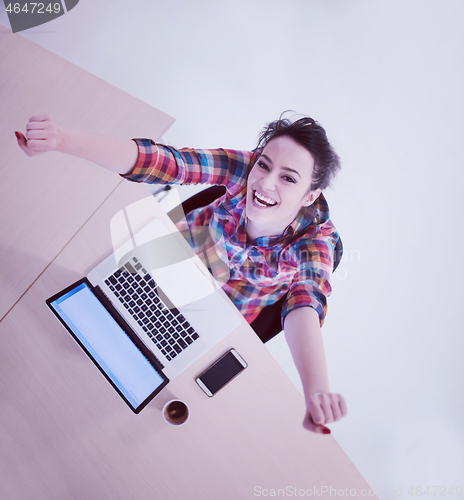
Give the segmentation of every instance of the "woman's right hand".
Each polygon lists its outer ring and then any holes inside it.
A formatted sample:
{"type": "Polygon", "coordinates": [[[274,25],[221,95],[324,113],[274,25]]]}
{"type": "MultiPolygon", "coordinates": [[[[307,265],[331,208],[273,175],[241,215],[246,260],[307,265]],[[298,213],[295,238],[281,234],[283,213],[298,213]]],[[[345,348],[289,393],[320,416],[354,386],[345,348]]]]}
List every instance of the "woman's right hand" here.
{"type": "Polygon", "coordinates": [[[15,132],[17,138],[18,144],[25,153],[30,157],[45,153],[45,152],[57,150],[60,137],[60,131],[50,115],[43,114],[41,115],[36,115],[31,117],[26,127],[26,136],[19,132],[15,132]]]}
{"type": "Polygon", "coordinates": [[[68,128],[57,126],[50,115],[42,114],[33,116],[29,120],[25,137],[21,132],[15,132],[19,146],[30,157],[50,151],[56,151],[77,157],[92,162],[118,174],[125,174],[132,171],[138,160],[138,146],[133,140],[84,132],[68,128]]]}

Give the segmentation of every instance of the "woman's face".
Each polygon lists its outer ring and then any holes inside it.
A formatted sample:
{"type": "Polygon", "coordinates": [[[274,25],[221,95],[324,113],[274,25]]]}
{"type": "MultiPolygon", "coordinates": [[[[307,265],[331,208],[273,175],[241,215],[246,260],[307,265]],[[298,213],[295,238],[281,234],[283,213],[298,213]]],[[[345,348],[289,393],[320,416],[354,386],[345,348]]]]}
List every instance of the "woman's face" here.
{"type": "Polygon", "coordinates": [[[247,227],[248,236],[254,239],[260,236],[270,236],[282,234],[286,227],[294,220],[302,206],[310,206],[319,195],[322,190],[309,191],[315,161],[309,151],[289,137],[281,136],[269,141],[254,165],[248,177],[247,185],[246,214],[248,218],[247,227]]]}

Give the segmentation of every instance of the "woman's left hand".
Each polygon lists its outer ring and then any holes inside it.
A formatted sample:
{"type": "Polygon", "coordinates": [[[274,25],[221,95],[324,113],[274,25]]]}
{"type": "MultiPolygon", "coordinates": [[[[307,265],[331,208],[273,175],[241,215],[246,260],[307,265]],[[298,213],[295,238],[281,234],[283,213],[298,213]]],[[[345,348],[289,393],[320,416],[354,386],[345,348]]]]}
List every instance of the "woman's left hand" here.
{"type": "Polygon", "coordinates": [[[342,395],[333,393],[327,393],[316,393],[308,397],[306,401],[307,412],[303,424],[304,428],[313,432],[325,434],[329,434],[332,431],[324,425],[339,420],[347,414],[347,406],[345,400],[342,395]]]}

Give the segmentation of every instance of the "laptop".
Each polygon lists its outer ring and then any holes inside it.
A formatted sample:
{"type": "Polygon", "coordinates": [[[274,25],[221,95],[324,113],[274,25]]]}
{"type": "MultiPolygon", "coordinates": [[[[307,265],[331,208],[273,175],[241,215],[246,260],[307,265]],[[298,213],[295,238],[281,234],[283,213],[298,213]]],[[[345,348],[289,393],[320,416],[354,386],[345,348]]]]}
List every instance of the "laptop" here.
{"type": "Polygon", "coordinates": [[[242,319],[240,313],[220,292],[221,285],[214,278],[180,233],[167,227],[157,216],[159,209],[154,198],[150,196],[123,209],[112,218],[110,226],[114,252],[94,268],[85,277],[45,301],[55,315],[71,334],[134,412],[138,413],[168,382],[176,377],[238,326],[242,319]]]}

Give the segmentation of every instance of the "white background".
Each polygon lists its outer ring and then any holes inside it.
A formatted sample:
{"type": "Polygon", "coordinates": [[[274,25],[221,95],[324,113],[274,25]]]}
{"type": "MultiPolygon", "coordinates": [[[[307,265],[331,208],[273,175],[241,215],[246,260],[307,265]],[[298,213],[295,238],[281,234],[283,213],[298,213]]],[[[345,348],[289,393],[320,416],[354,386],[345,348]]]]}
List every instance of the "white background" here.
{"type": "MultiPolygon", "coordinates": [[[[22,35],[176,118],[165,139],[177,147],[252,149],[261,127],[287,109],[312,116],[324,126],[344,165],[332,188],[326,191],[333,220],[343,239],[345,256],[335,276],[323,333],[332,391],[342,393],[348,402],[349,416],[331,426],[333,435],[374,490],[385,488],[380,498],[393,498],[393,490],[403,486],[403,498],[411,486],[464,486],[463,358],[463,229],[464,69],[464,4],[463,0],[236,0],[232,2],[173,0],[81,0],[75,8],[57,20],[21,33],[22,35]]],[[[300,383],[282,334],[268,346],[296,384],[300,383]]],[[[9,27],[3,4],[0,21],[9,27]]]]}

